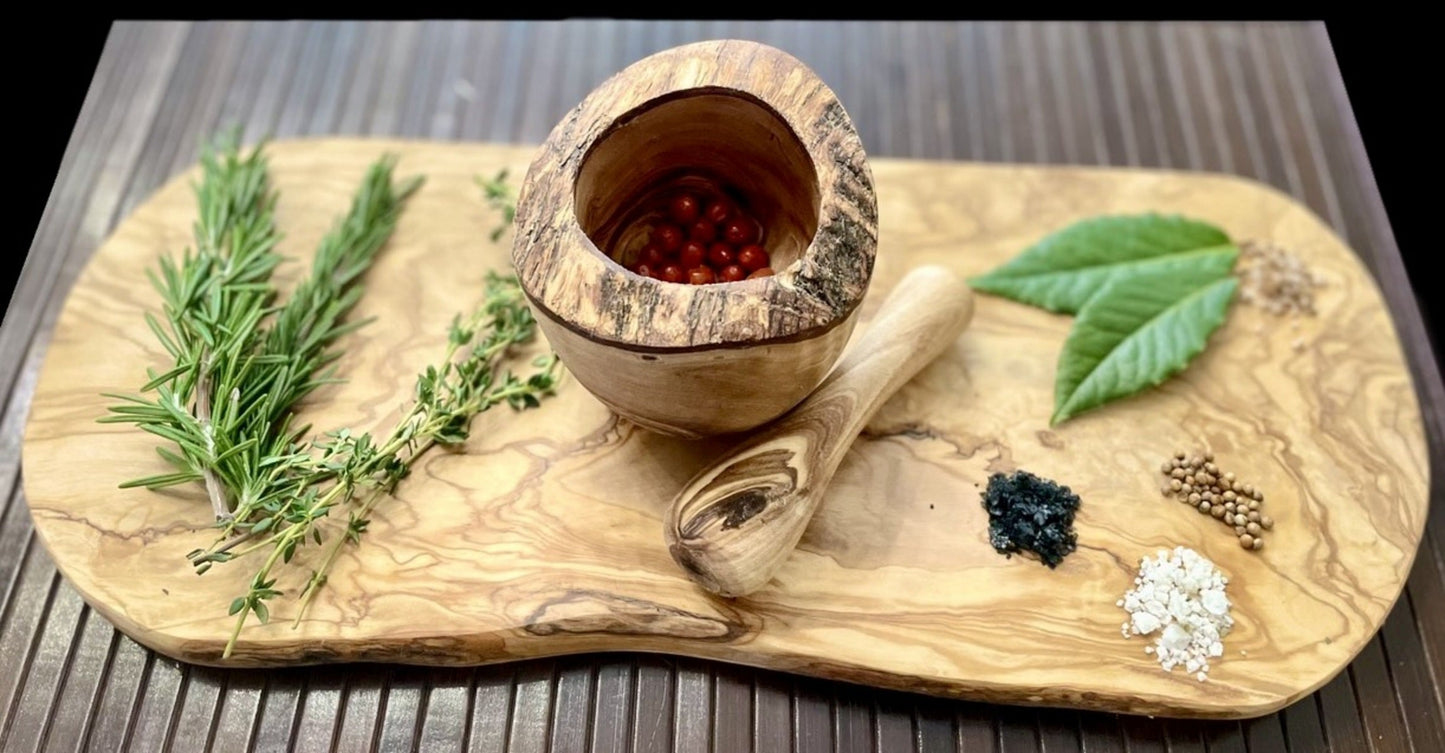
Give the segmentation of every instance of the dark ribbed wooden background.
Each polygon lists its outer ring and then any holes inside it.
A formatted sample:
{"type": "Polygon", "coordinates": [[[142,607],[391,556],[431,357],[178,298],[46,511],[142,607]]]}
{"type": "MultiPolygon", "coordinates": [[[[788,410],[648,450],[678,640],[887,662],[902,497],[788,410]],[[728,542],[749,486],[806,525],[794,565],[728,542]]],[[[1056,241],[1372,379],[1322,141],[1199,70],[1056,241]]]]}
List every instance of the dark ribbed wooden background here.
{"type": "Polygon", "coordinates": [[[680,23],[580,21],[495,23],[119,23],[109,36],[0,335],[0,747],[6,750],[232,750],[719,751],[1194,751],[1445,750],[1445,536],[1442,427],[1445,393],[1379,197],[1325,31],[1320,24],[680,23]],[[535,143],[596,84],[628,63],[667,46],[716,37],[745,37],[785,48],[810,65],[840,94],[873,156],[1164,167],[1239,173],[1276,186],[1315,210],[1360,252],[1382,286],[1411,357],[1431,439],[1432,517],[1406,591],[1380,633],[1347,670],[1317,693],[1279,714],[1245,722],[1199,723],[950,702],[692,660],[626,655],[588,656],[469,670],[358,666],[282,671],[226,671],[178,665],[121,636],[62,580],[33,534],[17,466],[22,430],[37,371],[64,294],[102,238],[149,193],[192,162],[202,140],[228,124],[243,123],[246,135],[357,134],[535,143]]]}

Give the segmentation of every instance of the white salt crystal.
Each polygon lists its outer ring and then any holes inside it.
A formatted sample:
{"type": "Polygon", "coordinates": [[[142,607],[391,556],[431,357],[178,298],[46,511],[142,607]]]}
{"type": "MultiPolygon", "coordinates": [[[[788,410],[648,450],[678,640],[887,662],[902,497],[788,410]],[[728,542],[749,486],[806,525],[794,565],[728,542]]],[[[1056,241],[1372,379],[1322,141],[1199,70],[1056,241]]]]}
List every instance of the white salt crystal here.
{"type": "Polygon", "coordinates": [[[1206,610],[1215,615],[1221,615],[1226,614],[1229,610],[1230,604],[1222,588],[1217,589],[1211,588],[1201,592],[1200,597],[1200,601],[1206,610]]]}
{"type": "Polygon", "coordinates": [[[1177,622],[1170,622],[1165,628],[1162,637],[1161,644],[1167,648],[1176,650],[1184,648],[1188,646],[1191,640],[1191,633],[1183,627],[1177,622]]]}
{"type": "Polygon", "coordinates": [[[1146,635],[1151,633],[1158,629],[1161,625],[1160,619],[1152,614],[1141,612],[1133,615],[1132,624],[1136,634],[1146,635]]]}

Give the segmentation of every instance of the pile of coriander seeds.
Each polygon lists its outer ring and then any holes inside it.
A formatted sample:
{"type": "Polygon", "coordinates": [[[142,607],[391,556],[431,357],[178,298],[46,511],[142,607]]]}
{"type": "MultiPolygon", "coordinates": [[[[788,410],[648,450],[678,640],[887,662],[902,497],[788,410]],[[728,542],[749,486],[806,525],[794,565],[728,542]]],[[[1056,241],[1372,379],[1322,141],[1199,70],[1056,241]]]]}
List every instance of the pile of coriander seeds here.
{"type": "Polygon", "coordinates": [[[1222,472],[1214,462],[1214,454],[1208,451],[1191,455],[1178,450],[1174,456],[1161,464],[1160,469],[1167,479],[1161,490],[1165,496],[1173,495],[1179,500],[1196,508],[1202,514],[1209,514],[1233,530],[1243,548],[1250,550],[1261,550],[1264,546],[1263,533],[1273,528],[1273,519],[1261,512],[1264,496],[1255,486],[1238,482],[1232,472],[1222,472]]]}

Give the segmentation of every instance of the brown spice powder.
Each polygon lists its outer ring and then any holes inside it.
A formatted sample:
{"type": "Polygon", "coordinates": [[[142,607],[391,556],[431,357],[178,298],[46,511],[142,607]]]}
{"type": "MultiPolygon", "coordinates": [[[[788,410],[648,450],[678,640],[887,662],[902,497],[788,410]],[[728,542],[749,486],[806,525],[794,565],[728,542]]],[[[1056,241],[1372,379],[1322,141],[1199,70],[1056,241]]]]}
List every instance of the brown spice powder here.
{"type": "Polygon", "coordinates": [[[1299,257],[1273,242],[1250,240],[1241,244],[1241,255],[1239,299],[1245,303],[1258,306],[1275,315],[1315,315],[1314,290],[1326,284],[1323,277],[1310,271],[1299,257]]]}

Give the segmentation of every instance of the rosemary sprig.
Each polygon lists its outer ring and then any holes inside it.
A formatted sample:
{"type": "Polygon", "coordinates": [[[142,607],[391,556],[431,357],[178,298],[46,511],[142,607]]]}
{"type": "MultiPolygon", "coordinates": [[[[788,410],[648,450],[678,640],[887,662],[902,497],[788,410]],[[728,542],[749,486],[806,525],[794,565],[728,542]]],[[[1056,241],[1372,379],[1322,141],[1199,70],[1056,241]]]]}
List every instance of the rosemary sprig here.
{"type": "MultiPolygon", "coordinates": [[[[395,185],[391,178],[396,159],[387,155],[370,167],[346,217],[320,241],[310,275],[297,286],[284,305],[277,311],[262,348],[262,357],[274,358],[274,388],[253,392],[256,401],[266,406],[255,414],[259,423],[249,428],[259,432],[281,419],[284,428],[295,405],[317,387],[335,381],[333,363],[341,352],[331,347],[338,338],[366,324],[369,320],[348,321],[344,319],[364,293],[359,281],[394,230],[405,200],[421,186],[420,176],[395,185]]],[[[292,488],[286,481],[287,469],[262,466],[267,457],[287,456],[286,449],[273,441],[271,456],[258,450],[249,453],[252,484],[239,488],[239,500],[233,516],[226,520],[225,536],[251,535],[255,528],[288,512],[286,496],[292,488]]],[[[309,429],[304,427],[287,435],[276,431],[274,439],[295,448],[295,441],[309,429]]],[[[299,452],[291,452],[298,470],[307,463],[299,452]]]]}
{"type": "MultiPolygon", "coordinates": [[[[164,326],[149,311],[144,318],[175,364],[161,375],[150,369],[141,392],[156,392],[155,400],[125,395],[107,395],[122,400],[102,422],[133,422],[146,431],[176,443],[180,453],[157,447],[161,456],[178,470],[127,482],[122,487],[143,486],[152,489],[203,480],[217,518],[231,514],[226,490],[242,488],[250,474],[242,455],[260,443],[260,436],[241,437],[232,428],[251,417],[240,411],[238,381],[252,379],[273,366],[271,358],[255,363],[259,323],[276,295],[269,279],[282,258],[273,251],[279,237],[274,224],[275,193],[267,187],[266,162],[258,145],[245,159],[238,154],[234,134],[221,140],[202,154],[202,180],[194,189],[200,212],[194,227],[195,250],[187,249],[178,263],[162,256],[159,277],[148,269],[146,273],[163,298],[164,326]]],[[[280,386],[267,379],[262,392],[273,392],[280,386]]]]}

